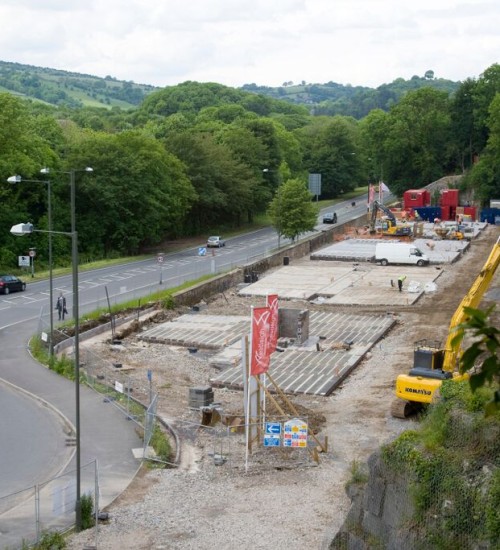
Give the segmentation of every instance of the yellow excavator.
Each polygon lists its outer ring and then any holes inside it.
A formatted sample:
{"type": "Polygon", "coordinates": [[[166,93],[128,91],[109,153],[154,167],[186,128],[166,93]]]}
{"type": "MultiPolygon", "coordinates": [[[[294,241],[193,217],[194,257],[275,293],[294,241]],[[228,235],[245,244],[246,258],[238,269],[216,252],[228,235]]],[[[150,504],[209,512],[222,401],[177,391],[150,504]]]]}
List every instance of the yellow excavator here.
{"type": "Polygon", "coordinates": [[[410,226],[398,226],[394,213],[388,208],[377,200],[374,200],[371,204],[370,220],[369,229],[370,234],[376,234],[376,223],[378,210],[386,214],[382,218],[382,234],[388,236],[412,236],[412,231],[410,226]]]}
{"type": "Polygon", "coordinates": [[[463,308],[469,307],[477,309],[500,263],[500,237],[495,244],[486,262],[468,292],[462,300],[452,317],[449,327],[448,334],[444,347],[440,347],[439,343],[426,340],[421,340],[415,343],[413,368],[408,373],[397,376],[395,393],[397,398],[393,403],[391,409],[392,416],[399,418],[406,418],[419,410],[425,405],[431,403],[436,392],[444,380],[451,379],[458,381],[465,379],[468,375],[461,375],[458,369],[461,349],[452,343],[458,326],[467,320],[467,316],[463,308]]]}

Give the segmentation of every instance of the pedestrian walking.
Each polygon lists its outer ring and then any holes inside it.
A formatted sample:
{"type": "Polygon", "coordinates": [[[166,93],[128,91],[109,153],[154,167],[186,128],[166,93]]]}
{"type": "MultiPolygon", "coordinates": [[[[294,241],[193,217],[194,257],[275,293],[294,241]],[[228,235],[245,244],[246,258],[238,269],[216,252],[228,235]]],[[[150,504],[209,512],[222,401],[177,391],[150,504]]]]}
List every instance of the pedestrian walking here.
{"type": "Polygon", "coordinates": [[[58,319],[60,320],[64,320],[65,316],[67,313],[66,303],[66,299],[62,292],[61,292],[57,300],[56,306],[55,308],[58,312],[58,319]]]}
{"type": "Polygon", "coordinates": [[[403,287],[403,284],[406,278],[406,275],[403,275],[398,278],[398,286],[399,292],[401,292],[403,287]]]}

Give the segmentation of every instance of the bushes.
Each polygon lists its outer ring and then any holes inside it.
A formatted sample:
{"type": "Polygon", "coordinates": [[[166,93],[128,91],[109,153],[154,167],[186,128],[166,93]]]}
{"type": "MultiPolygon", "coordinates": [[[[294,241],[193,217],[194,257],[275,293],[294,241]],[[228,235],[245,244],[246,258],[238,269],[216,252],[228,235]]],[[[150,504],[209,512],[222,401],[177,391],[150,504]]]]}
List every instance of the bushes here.
{"type": "Polygon", "coordinates": [[[419,532],[419,540],[433,548],[473,548],[486,541],[495,542],[500,538],[500,415],[484,416],[483,404],[490,398],[487,392],[471,392],[467,381],[459,383],[451,381],[443,384],[440,402],[430,406],[427,415],[423,418],[420,429],[405,432],[397,439],[382,449],[382,459],[389,469],[405,476],[415,509],[414,517],[410,521],[419,532]]]}

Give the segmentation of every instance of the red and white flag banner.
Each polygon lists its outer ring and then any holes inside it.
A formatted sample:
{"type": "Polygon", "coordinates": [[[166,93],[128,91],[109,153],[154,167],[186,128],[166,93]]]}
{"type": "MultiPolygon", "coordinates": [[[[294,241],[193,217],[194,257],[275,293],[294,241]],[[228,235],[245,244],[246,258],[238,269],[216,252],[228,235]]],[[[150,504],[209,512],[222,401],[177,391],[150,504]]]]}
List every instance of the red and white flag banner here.
{"type": "Polygon", "coordinates": [[[375,199],[375,186],[372,184],[369,185],[368,200],[368,204],[371,205],[375,199]]]}
{"type": "Polygon", "coordinates": [[[270,310],[270,328],[269,345],[270,347],[269,354],[272,354],[276,350],[278,338],[278,325],[279,321],[278,304],[278,294],[267,295],[267,305],[270,310]]]}
{"type": "Polygon", "coordinates": [[[255,376],[267,372],[269,367],[270,357],[269,334],[270,336],[270,308],[266,307],[256,307],[252,309],[252,324],[251,347],[251,354],[250,375],[255,376]]]}

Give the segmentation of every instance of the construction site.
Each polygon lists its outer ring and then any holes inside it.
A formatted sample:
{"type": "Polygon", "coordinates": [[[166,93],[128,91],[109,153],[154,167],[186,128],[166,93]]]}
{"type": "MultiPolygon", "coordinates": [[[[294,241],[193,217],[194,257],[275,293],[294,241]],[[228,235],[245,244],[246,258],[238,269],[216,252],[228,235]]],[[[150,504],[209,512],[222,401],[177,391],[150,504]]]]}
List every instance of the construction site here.
{"type": "MultiPolygon", "coordinates": [[[[250,544],[257,548],[276,548],[326,548],[345,517],[350,503],[343,489],[355,463],[365,461],[378,446],[405,430],[415,421],[392,418],[390,411],[396,377],[411,366],[414,342],[421,338],[446,338],[450,317],[500,234],[498,227],[471,220],[461,225],[462,237],[456,239],[454,221],[448,229],[443,222],[401,219],[389,227],[410,228],[400,235],[387,234],[387,219],[369,214],[364,225],[331,228],[331,243],[301,258],[287,257],[283,264],[261,273],[251,282],[241,282],[222,293],[207,295],[195,305],[179,307],[165,315],[145,319],[137,332],[122,334],[120,346],[110,345],[105,335],[84,342],[86,369],[101,380],[118,381],[133,390],[135,400],[147,399],[149,389],[145,372],[150,369],[159,396],[158,415],[178,434],[178,461],[177,469],[142,473],[110,509],[113,520],[101,528],[101,548],[133,547],[138,548],[211,548],[215,536],[221,549],[250,544]],[[265,304],[268,294],[279,295],[279,348],[272,355],[268,373],[292,405],[285,418],[267,402],[269,419],[290,420],[299,415],[320,442],[320,455],[316,461],[302,449],[265,449],[260,432],[249,453],[244,433],[245,341],[250,333],[251,307],[265,304]],[[375,259],[378,242],[412,242],[428,259],[428,265],[382,265],[375,259]]],[[[498,300],[498,274],[485,299],[498,300]]],[[[70,548],[79,548],[86,535],[75,536],[70,548]]]]}

